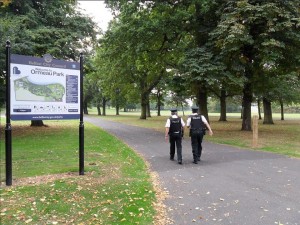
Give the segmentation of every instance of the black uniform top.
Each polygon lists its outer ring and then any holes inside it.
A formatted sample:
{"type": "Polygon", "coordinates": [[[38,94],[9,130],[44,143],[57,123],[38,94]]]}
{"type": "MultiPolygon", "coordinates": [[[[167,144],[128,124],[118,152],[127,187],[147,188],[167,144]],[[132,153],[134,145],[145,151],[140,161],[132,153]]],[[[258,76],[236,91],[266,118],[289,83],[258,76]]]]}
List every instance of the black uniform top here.
{"type": "Polygon", "coordinates": [[[174,118],[170,117],[169,120],[170,118],[170,126],[169,133],[181,133],[182,128],[181,119],[180,117],[174,118]]]}
{"type": "Polygon", "coordinates": [[[205,127],[205,125],[203,121],[202,120],[202,116],[198,114],[194,115],[191,115],[190,118],[191,120],[190,125],[190,129],[204,129],[205,127]]]}

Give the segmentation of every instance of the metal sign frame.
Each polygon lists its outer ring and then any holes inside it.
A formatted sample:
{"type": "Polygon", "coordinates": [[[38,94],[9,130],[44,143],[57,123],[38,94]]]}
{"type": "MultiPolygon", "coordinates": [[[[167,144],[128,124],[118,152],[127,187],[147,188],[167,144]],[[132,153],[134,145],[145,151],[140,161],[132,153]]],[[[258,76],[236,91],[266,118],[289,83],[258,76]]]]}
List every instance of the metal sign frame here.
{"type": "MultiPolygon", "coordinates": [[[[13,55],[9,52],[11,48],[9,40],[6,43],[6,116],[5,139],[6,172],[6,186],[12,186],[12,131],[11,120],[47,120],[70,119],[79,119],[79,175],[84,175],[84,133],[83,110],[83,53],[80,54],[80,63],[76,62],[71,62],[59,60],[53,60],[52,56],[48,54],[44,55],[44,58],[38,58],[29,56],[13,55]],[[15,82],[15,79],[12,80],[11,76],[11,72],[15,73],[16,76],[20,71],[16,65],[18,65],[23,68],[23,64],[27,66],[24,70],[28,72],[28,65],[30,72],[35,73],[35,68],[38,73],[47,76],[65,76],[66,85],[64,91],[65,96],[64,98],[65,102],[63,102],[62,97],[57,100],[64,103],[71,103],[72,107],[66,109],[64,114],[52,113],[48,111],[46,115],[36,114],[32,113],[33,109],[30,105],[30,99],[25,99],[27,104],[23,107],[16,106],[17,104],[12,105],[12,97],[16,98],[16,96],[12,96],[11,86],[15,87],[12,81],[15,82]],[[77,76],[72,70],[79,70],[79,75],[77,76]],[[48,66],[50,69],[40,69],[48,66]],[[14,66],[12,71],[11,71],[12,65],[14,66]],[[34,67],[31,70],[30,66],[34,67]],[[65,74],[66,71],[69,74],[65,74]]],[[[33,84],[28,84],[25,79],[21,82],[17,81],[22,89],[22,85],[35,85],[33,84]]],[[[36,85],[36,88],[39,92],[44,89],[36,85]]],[[[49,87],[45,88],[49,91],[49,87]]],[[[52,95],[52,99],[56,99],[52,95]]],[[[60,105],[55,103],[52,105],[60,105]]],[[[56,91],[57,89],[52,90],[56,91]]]]}

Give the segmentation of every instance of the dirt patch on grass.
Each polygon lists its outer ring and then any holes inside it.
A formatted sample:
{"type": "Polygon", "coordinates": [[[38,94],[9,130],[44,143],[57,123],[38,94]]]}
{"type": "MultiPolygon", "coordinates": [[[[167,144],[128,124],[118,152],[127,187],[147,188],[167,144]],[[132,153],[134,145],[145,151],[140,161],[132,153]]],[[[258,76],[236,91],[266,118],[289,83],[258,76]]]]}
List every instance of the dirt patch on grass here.
{"type": "MultiPolygon", "coordinates": [[[[30,186],[44,184],[48,183],[53,182],[56,180],[62,179],[73,178],[79,176],[78,173],[73,172],[75,173],[71,173],[55,174],[47,175],[31,177],[22,178],[14,179],[12,182],[12,183],[14,187],[19,186],[30,186]]],[[[1,182],[1,187],[8,187],[10,186],[5,186],[5,182],[1,182]]]]}
{"type": "Polygon", "coordinates": [[[55,124],[47,125],[39,127],[32,126],[25,124],[21,125],[17,125],[13,126],[12,130],[14,138],[19,137],[24,137],[33,136],[37,133],[46,135],[58,132],[60,132],[71,126],[68,124],[61,124],[63,125],[55,124]]]}

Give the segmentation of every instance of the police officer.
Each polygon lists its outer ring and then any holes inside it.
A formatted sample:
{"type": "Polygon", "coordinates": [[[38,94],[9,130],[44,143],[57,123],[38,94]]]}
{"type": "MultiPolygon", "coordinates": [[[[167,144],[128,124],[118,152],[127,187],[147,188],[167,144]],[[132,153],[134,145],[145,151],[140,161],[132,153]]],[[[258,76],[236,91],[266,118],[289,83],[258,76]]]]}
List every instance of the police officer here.
{"type": "Polygon", "coordinates": [[[171,109],[171,117],[168,118],[165,127],[165,136],[166,142],[169,138],[170,148],[170,160],[174,161],[175,149],[175,145],[176,143],[177,153],[177,159],[179,164],[182,164],[182,137],[184,132],[184,128],[185,124],[182,118],[177,115],[177,109],[171,109]]]}
{"type": "Polygon", "coordinates": [[[206,127],[209,131],[209,135],[213,135],[212,129],[204,116],[199,114],[198,111],[199,107],[192,107],[192,115],[189,116],[187,120],[187,127],[190,128],[190,133],[192,149],[193,157],[193,163],[197,164],[201,157],[202,151],[202,143],[203,137],[205,134],[206,127]]]}

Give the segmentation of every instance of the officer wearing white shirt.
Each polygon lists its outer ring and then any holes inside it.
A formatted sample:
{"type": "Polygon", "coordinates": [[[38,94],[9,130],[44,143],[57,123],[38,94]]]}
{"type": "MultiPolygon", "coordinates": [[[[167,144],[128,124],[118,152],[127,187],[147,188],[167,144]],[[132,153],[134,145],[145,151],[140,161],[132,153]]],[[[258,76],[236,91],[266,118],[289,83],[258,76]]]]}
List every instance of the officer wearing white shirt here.
{"type": "Polygon", "coordinates": [[[170,148],[170,160],[174,160],[175,150],[175,146],[176,144],[177,152],[177,159],[179,164],[182,164],[182,137],[184,132],[184,128],[185,124],[182,118],[177,116],[177,109],[171,109],[171,117],[168,118],[165,127],[165,139],[168,140],[169,138],[170,148]]]}
{"type": "Polygon", "coordinates": [[[203,137],[205,134],[206,127],[209,131],[209,135],[213,135],[212,129],[204,116],[199,114],[198,113],[199,108],[197,107],[192,107],[192,115],[189,116],[187,120],[187,127],[190,128],[190,133],[192,149],[193,157],[193,163],[197,164],[201,157],[202,151],[202,143],[203,137]]]}

